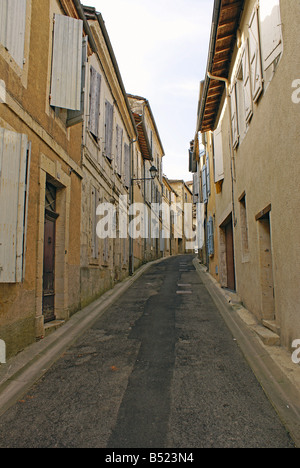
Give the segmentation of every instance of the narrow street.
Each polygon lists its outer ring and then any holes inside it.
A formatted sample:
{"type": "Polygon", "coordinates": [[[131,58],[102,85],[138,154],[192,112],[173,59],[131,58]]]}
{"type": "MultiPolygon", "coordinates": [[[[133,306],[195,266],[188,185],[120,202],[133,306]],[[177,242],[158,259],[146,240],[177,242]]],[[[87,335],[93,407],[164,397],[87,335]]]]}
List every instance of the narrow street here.
{"type": "Polygon", "coordinates": [[[193,256],[178,256],[154,265],[132,285],[130,289],[64,354],[48,372],[19,402],[0,418],[0,447],[55,448],[203,448],[224,447],[292,448],[294,445],[224,322],[215,305],[192,264],[193,256]]]}

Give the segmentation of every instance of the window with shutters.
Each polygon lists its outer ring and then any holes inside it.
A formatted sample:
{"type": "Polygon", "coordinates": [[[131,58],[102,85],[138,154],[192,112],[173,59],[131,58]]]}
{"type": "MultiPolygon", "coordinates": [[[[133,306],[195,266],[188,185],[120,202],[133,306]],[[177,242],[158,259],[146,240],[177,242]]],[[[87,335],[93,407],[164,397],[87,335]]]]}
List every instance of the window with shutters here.
{"type": "Polygon", "coordinates": [[[258,8],[259,7],[255,7],[254,11],[251,17],[249,24],[249,54],[251,86],[252,96],[253,102],[257,102],[257,101],[263,90],[263,79],[261,61],[261,52],[259,31],[258,8]]]}
{"type": "Polygon", "coordinates": [[[116,167],[116,171],[119,176],[123,175],[122,174],[122,158],[123,138],[123,129],[118,125],[117,124],[116,131],[116,161],[115,159],[116,167]]]}
{"type": "Polygon", "coordinates": [[[212,216],[210,216],[207,225],[207,247],[209,257],[214,255],[214,221],[212,216]]]}
{"type": "Polygon", "coordinates": [[[90,70],[90,77],[89,108],[89,122],[88,127],[90,132],[97,142],[98,141],[99,133],[100,104],[101,80],[101,76],[91,65],[90,70]]]}
{"type": "Polygon", "coordinates": [[[52,107],[77,111],[80,111],[81,107],[82,75],[82,49],[83,27],[83,21],[62,15],[54,14],[53,41],[52,66],[51,82],[50,103],[52,107]]]}
{"type": "Polygon", "coordinates": [[[253,104],[251,92],[250,66],[249,57],[249,43],[246,39],[244,46],[242,54],[242,61],[240,73],[240,78],[242,82],[243,98],[244,109],[243,110],[243,117],[246,123],[249,122],[253,114],[253,104]]]}
{"type": "Polygon", "coordinates": [[[124,146],[124,184],[129,190],[131,183],[131,172],[130,151],[130,147],[129,145],[125,143],[124,146]]]}
{"type": "Polygon", "coordinates": [[[215,183],[224,180],[224,172],[223,151],[222,130],[222,123],[220,123],[218,127],[215,131],[213,135],[214,160],[214,179],[215,183]]]}
{"type": "Polygon", "coordinates": [[[67,127],[69,127],[77,124],[83,122],[85,105],[85,100],[86,76],[87,71],[88,53],[88,38],[87,36],[82,39],[82,58],[81,81],[81,93],[80,110],[67,110],[67,119],[66,123],[67,127]]]}
{"type": "Polygon", "coordinates": [[[1,215],[0,222],[0,283],[19,283],[24,280],[25,270],[25,258],[28,202],[30,160],[30,144],[27,136],[13,132],[0,128],[0,211],[1,215]]]}
{"type": "Polygon", "coordinates": [[[238,145],[239,143],[239,136],[238,121],[237,100],[237,82],[235,81],[232,87],[231,94],[231,111],[232,131],[232,142],[234,150],[238,145]]]}
{"type": "Polygon", "coordinates": [[[27,0],[0,0],[0,42],[21,69],[24,67],[25,34],[26,30],[26,16],[27,0]]]}
{"type": "Polygon", "coordinates": [[[206,163],[207,179],[207,191],[208,197],[211,193],[211,189],[210,176],[210,167],[209,156],[210,155],[206,154],[206,163]]]}
{"type": "Polygon", "coordinates": [[[208,201],[207,184],[207,170],[205,164],[202,169],[202,187],[203,203],[207,203],[208,201]]]}
{"type": "Polygon", "coordinates": [[[278,58],[281,54],[283,50],[282,28],[281,24],[280,1],[278,0],[260,0],[260,7],[259,11],[262,52],[262,62],[264,71],[268,69],[278,58]]]}
{"type": "Polygon", "coordinates": [[[113,130],[113,120],[114,106],[108,101],[106,101],[105,104],[105,155],[111,162],[112,160],[112,150],[113,130]]]}

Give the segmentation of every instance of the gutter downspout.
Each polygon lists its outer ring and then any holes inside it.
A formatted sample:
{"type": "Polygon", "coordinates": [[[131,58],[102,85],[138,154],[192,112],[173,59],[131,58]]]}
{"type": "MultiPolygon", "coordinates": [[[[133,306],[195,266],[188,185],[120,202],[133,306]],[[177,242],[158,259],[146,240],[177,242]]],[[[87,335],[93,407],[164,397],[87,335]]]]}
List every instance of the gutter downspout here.
{"type": "Polygon", "coordinates": [[[226,98],[229,114],[230,143],[231,165],[231,170],[232,192],[232,199],[233,215],[234,227],[236,227],[237,223],[235,210],[234,191],[234,184],[236,181],[236,172],[234,152],[233,148],[232,133],[232,125],[231,104],[231,100],[229,88],[230,88],[229,84],[229,80],[226,78],[219,77],[212,75],[208,70],[207,75],[209,79],[224,82],[226,86],[226,98]]]}

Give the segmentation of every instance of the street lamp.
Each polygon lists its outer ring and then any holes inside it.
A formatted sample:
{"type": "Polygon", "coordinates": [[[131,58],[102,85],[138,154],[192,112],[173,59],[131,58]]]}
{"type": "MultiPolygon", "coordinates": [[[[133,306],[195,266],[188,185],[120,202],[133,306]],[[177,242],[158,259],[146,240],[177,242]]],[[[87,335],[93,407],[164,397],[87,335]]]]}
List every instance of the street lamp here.
{"type": "Polygon", "coordinates": [[[158,172],[157,168],[154,166],[152,166],[150,170],[150,172],[152,180],[155,180],[156,176],[157,176],[158,172]]]}

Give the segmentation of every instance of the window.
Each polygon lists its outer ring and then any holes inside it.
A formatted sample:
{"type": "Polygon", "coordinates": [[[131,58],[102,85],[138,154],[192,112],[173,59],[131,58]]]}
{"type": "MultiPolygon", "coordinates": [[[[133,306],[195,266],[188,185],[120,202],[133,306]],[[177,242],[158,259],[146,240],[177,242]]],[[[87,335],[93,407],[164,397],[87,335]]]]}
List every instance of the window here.
{"type": "Polygon", "coordinates": [[[99,135],[99,127],[100,105],[101,78],[101,76],[91,65],[90,70],[90,91],[89,96],[90,100],[89,111],[89,130],[97,142],[99,135]]]}
{"type": "Polygon", "coordinates": [[[232,131],[232,144],[234,149],[238,146],[239,142],[239,136],[238,121],[237,100],[237,82],[235,81],[232,87],[231,94],[231,111],[232,131]]]}
{"type": "Polygon", "coordinates": [[[260,25],[262,49],[262,57],[263,69],[267,70],[270,66],[282,52],[283,48],[281,20],[280,7],[279,0],[260,0],[260,25]]]}
{"type": "Polygon", "coordinates": [[[202,187],[203,199],[203,203],[207,203],[208,201],[207,184],[207,170],[205,164],[202,169],[202,187]]]}
{"type": "Polygon", "coordinates": [[[263,80],[261,64],[261,54],[259,33],[258,10],[259,9],[255,8],[249,23],[249,43],[250,65],[250,70],[252,90],[252,96],[253,102],[257,102],[258,99],[263,89],[263,80]]]}
{"type": "Polygon", "coordinates": [[[26,24],[26,0],[1,0],[0,5],[0,42],[8,51],[19,67],[23,69],[24,63],[25,32],[26,24]]]}
{"type": "Polygon", "coordinates": [[[214,255],[214,223],[213,218],[214,217],[210,216],[207,225],[207,247],[209,257],[214,255]]]}
{"type": "Polygon", "coordinates": [[[130,188],[131,180],[131,176],[130,151],[130,147],[129,145],[125,143],[124,146],[124,181],[125,187],[130,188]]]}
{"type": "Polygon", "coordinates": [[[78,111],[81,109],[82,73],[82,46],[83,22],[66,16],[55,14],[54,17],[53,48],[52,67],[51,86],[50,105],[54,107],[78,111]]]}
{"type": "Polygon", "coordinates": [[[28,198],[29,182],[30,158],[30,144],[26,135],[23,135],[0,128],[0,210],[1,216],[0,223],[0,283],[19,283],[23,281],[25,273],[25,257],[26,243],[27,221],[28,198]]]}
{"type": "Polygon", "coordinates": [[[213,135],[214,157],[214,179],[215,183],[220,181],[224,179],[224,173],[223,152],[223,147],[222,136],[221,123],[218,128],[215,131],[213,135]]]}
{"type": "Polygon", "coordinates": [[[114,106],[112,105],[107,101],[105,103],[105,154],[107,158],[111,161],[112,159],[112,148],[113,128],[113,118],[114,106]]]}
{"type": "Polygon", "coordinates": [[[116,131],[116,171],[119,176],[123,175],[122,174],[122,158],[123,138],[123,129],[118,125],[117,124],[116,131]]]}

